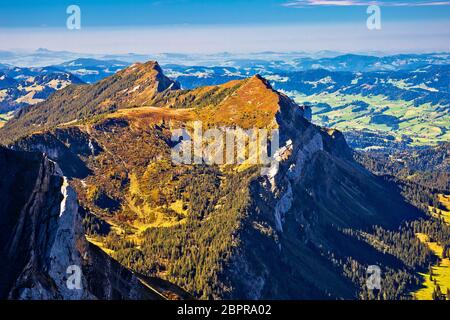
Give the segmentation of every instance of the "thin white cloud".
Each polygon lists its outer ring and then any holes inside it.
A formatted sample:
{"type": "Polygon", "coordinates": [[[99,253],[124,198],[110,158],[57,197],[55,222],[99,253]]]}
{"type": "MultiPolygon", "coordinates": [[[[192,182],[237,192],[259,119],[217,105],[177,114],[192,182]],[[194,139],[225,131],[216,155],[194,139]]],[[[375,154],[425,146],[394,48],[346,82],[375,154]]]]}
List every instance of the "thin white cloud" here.
{"type": "Polygon", "coordinates": [[[370,1],[348,0],[292,0],[292,1],[284,3],[283,6],[288,7],[298,8],[328,6],[338,6],[342,7],[349,6],[367,6],[374,5],[394,7],[414,7],[437,6],[450,6],[450,1],[389,1],[370,1]]]}

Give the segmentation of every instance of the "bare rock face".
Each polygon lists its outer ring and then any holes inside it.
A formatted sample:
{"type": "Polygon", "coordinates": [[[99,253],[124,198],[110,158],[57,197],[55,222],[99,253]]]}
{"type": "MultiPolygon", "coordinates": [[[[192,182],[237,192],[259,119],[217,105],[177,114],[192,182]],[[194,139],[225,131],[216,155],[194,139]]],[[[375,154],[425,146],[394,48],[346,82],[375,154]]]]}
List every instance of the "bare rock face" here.
{"type": "MultiPolygon", "coordinates": [[[[367,245],[364,241],[345,235],[342,230],[368,230],[375,225],[395,231],[403,221],[419,217],[419,212],[403,200],[396,189],[355,162],[351,150],[340,132],[316,126],[311,123],[311,109],[297,105],[285,95],[274,90],[266,80],[259,76],[218,86],[181,91],[162,75],[158,64],[150,62],[142,65],[134,65],[98,84],[79,89],[75,94],[67,91],[67,100],[50,99],[43,105],[19,116],[0,130],[0,142],[8,143],[12,149],[44,152],[61,167],[62,172],[73,181],[84,207],[112,212],[118,218],[125,217],[128,211],[115,210],[115,201],[126,205],[127,186],[131,177],[127,171],[141,171],[142,176],[149,165],[162,166],[161,159],[170,160],[169,130],[172,123],[187,125],[194,120],[201,120],[205,127],[227,127],[279,129],[279,160],[259,175],[260,168],[251,168],[241,174],[227,171],[224,181],[210,197],[222,205],[213,205],[209,216],[190,226],[194,234],[190,239],[174,225],[163,238],[178,237],[183,240],[181,254],[158,256],[168,267],[176,265],[184,257],[187,269],[198,277],[190,283],[194,289],[197,283],[206,284],[195,295],[218,299],[356,299],[359,288],[344,273],[336,259],[344,260],[349,257],[362,263],[380,262],[396,268],[387,257],[381,260],[375,252],[367,260],[367,245]],[[111,206],[100,205],[86,196],[83,184],[101,187],[108,186],[108,196],[115,200],[111,206]],[[187,257],[192,242],[208,250],[193,267],[187,257]],[[80,125],[72,122],[82,113],[87,120],[98,112],[109,113],[108,117],[80,125]],[[112,109],[107,108],[112,97],[116,103],[112,109]],[[35,134],[23,137],[24,128],[35,134]],[[229,188],[227,194],[219,192],[221,187],[229,188]],[[157,107],[132,108],[136,106],[148,106],[154,103],[157,107]],[[216,252],[217,259],[205,259],[216,252]],[[197,236],[206,232],[208,237],[197,236]]],[[[21,298],[142,298],[146,293],[135,276],[88,243],[80,233],[75,195],[58,173],[54,164],[46,158],[4,150],[0,159],[2,179],[0,197],[6,208],[0,220],[1,261],[6,263],[0,276],[0,297],[21,298]],[[67,286],[67,267],[81,265],[83,277],[81,283],[83,291],[77,292],[67,286]]],[[[168,180],[180,182],[171,186],[174,192],[185,188],[181,181],[191,184],[196,168],[166,167],[168,180]]],[[[208,175],[215,181],[219,172],[211,171],[208,175]]],[[[185,277],[177,279],[184,285],[185,277]]]]}
{"type": "Polygon", "coordinates": [[[76,193],[72,189],[56,164],[41,154],[21,152],[0,148],[0,173],[2,177],[0,185],[2,207],[0,213],[0,262],[0,299],[156,299],[161,297],[150,290],[131,272],[113,260],[100,250],[87,242],[83,233],[76,193]]]}

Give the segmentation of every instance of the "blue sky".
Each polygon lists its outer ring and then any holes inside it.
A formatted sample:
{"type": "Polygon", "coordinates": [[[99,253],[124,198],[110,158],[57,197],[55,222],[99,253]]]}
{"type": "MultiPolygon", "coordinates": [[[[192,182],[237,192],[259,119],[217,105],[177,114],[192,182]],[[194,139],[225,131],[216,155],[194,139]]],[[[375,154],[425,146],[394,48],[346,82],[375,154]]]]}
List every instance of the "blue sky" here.
{"type": "Polygon", "coordinates": [[[1,0],[0,5],[0,49],[48,47],[57,50],[95,51],[100,52],[202,52],[226,51],[237,52],[267,50],[275,51],[292,50],[307,51],[328,49],[346,51],[427,51],[434,50],[449,51],[450,35],[450,1],[437,0],[433,1],[417,0],[409,1],[321,0],[113,0],[106,1],[98,0],[39,0],[15,0],[9,1],[1,0]],[[382,30],[370,31],[365,27],[367,17],[366,8],[373,3],[380,5],[382,10],[382,30]],[[65,28],[67,16],[66,9],[71,3],[81,7],[81,30],[71,32],[65,28]]]}

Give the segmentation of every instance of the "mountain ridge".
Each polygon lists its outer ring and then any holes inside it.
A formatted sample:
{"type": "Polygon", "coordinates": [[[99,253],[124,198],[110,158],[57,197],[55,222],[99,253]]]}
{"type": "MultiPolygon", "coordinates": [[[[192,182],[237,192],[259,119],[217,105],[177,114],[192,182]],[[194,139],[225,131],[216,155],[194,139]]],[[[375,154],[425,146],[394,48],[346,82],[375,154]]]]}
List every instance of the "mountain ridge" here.
{"type": "MultiPolygon", "coordinates": [[[[199,299],[353,299],[370,295],[358,282],[363,280],[364,266],[377,263],[386,270],[394,270],[383,293],[390,298],[406,297],[405,288],[395,285],[398,278],[413,283],[415,270],[393,254],[379,251],[372,243],[356,236],[370,233],[375,226],[397,231],[403,222],[424,216],[404,200],[396,187],[375,176],[353,160],[352,151],[339,131],[318,127],[310,122],[310,110],[295,103],[287,96],[274,90],[260,75],[244,80],[190,90],[175,89],[175,84],[161,75],[162,88],[154,80],[161,70],[157,64],[130,66],[100,83],[80,88],[94,91],[108,84],[108,93],[94,102],[101,104],[111,96],[122,104],[98,114],[87,114],[84,121],[70,124],[70,117],[32,131],[26,136],[16,136],[8,143],[25,113],[0,130],[1,141],[16,150],[39,151],[58,163],[78,195],[81,206],[88,212],[86,222],[92,239],[123,265],[146,276],[159,276],[178,285],[199,299]],[[267,175],[261,176],[260,165],[237,165],[175,164],[171,161],[172,130],[182,128],[190,129],[194,120],[201,120],[206,128],[234,127],[268,129],[277,128],[280,132],[280,151],[283,155],[278,166],[271,167],[267,175]],[[140,88],[128,95],[141,79],[150,83],[150,90],[140,88]],[[111,227],[107,234],[98,227],[98,219],[111,227]]],[[[67,93],[77,111],[84,108],[80,90],[73,94],[67,93]]],[[[49,98],[53,111],[59,106],[49,98]]],[[[94,109],[98,106],[93,103],[89,106],[94,109]]]]}
{"type": "Polygon", "coordinates": [[[81,216],[75,193],[62,175],[57,165],[42,154],[13,151],[0,147],[0,159],[2,174],[0,185],[3,206],[0,227],[2,231],[0,256],[4,264],[0,278],[0,298],[5,299],[63,299],[68,300],[91,299],[160,299],[162,298],[146,288],[134,274],[118,264],[101,251],[87,242],[82,231],[81,216]],[[79,269],[79,287],[73,288],[69,287],[70,277],[75,271],[74,267],[79,269]],[[18,190],[22,191],[17,195],[18,190]]]}
{"type": "MultiPolygon", "coordinates": [[[[148,103],[159,93],[165,90],[177,89],[178,85],[163,75],[160,66],[155,62],[151,61],[145,64],[136,64],[92,85],[71,85],[64,89],[56,92],[43,102],[20,110],[12,119],[5,124],[5,129],[14,132],[14,137],[21,137],[37,130],[44,130],[66,122],[75,122],[85,118],[110,112],[119,108],[136,106],[148,103]],[[80,110],[79,104],[84,105],[80,110]]],[[[11,140],[6,136],[2,136],[0,140],[11,140]]]]}

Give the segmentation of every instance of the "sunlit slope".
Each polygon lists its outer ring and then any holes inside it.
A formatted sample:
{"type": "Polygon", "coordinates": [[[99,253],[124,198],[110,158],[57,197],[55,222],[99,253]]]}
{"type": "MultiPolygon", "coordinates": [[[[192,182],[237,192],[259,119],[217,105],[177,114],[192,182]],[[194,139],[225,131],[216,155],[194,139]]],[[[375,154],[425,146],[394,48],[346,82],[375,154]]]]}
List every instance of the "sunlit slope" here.
{"type": "Polygon", "coordinates": [[[376,225],[396,231],[402,222],[420,216],[418,211],[404,201],[397,189],[369,172],[353,160],[352,153],[341,132],[315,126],[309,120],[308,108],[297,105],[285,95],[275,90],[264,78],[257,76],[220,85],[187,90],[176,89],[171,82],[156,91],[140,87],[133,91],[143,81],[156,89],[163,75],[155,71],[155,64],[132,66],[116,76],[105,79],[102,94],[87,106],[82,98],[100,90],[97,84],[76,89],[74,94],[66,93],[72,109],[68,117],[62,116],[68,106],[62,101],[52,101],[18,117],[0,131],[3,142],[16,149],[45,152],[57,162],[76,190],[81,204],[86,211],[83,222],[91,241],[124,265],[148,277],[156,276],[175,283],[196,297],[206,299],[345,299],[367,298],[363,284],[367,265],[375,263],[394,270],[385,297],[392,299],[405,296],[394,279],[408,280],[414,270],[406,262],[345,231],[369,230],[376,225]],[[179,142],[171,140],[173,130],[181,128],[191,129],[193,121],[202,121],[204,128],[236,127],[280,130],[280,143],[285,149],[278,168],[267,175],[261,175],[261,166],[252,164],[244,168],[235,165],[174,164],[171,155],[172,147],[179,142]],[[28,129],[25,136],[13,136],[22,125],[28,129]],[[119,103],[113,108],[105,108],[111,101],[119,103]]]}
{"type": "Polygon", "coordinates": [[[411,140],[410,146],[432,145],[450,140],[450,115],[445,106],[433,105],[427,103],[416,105],[414,101],[392,100],[382,95],[369,96],[357,95],[349,95],[337,93],[323,93],[308,96],[300,94],[295,94],[295,100],[300,103],[313,103],[313,120],[321,124],[336,128],[345,132],[355,130],[371,132],[377,132],[393,137],[400,142],[411,140]]]}
{"type": "Polygon", "coordinates": [[[447,294],[447,290],[450,290],[450,261],[449,257],[443,258],[443,247],[435,242],[430,242],[429,237],[425,234],[417,234],[418,238],[424,243],[426,243],[429,247],[439,258],[439,263],[431,267],[431,277],[429,273],[420,273],[424,280],[422,284],[422,288],[417,291],[413,293],[414,298],[420,300],[433,300],[433,293],[436,289],[438,285],[442,294],[447,294]]]}

